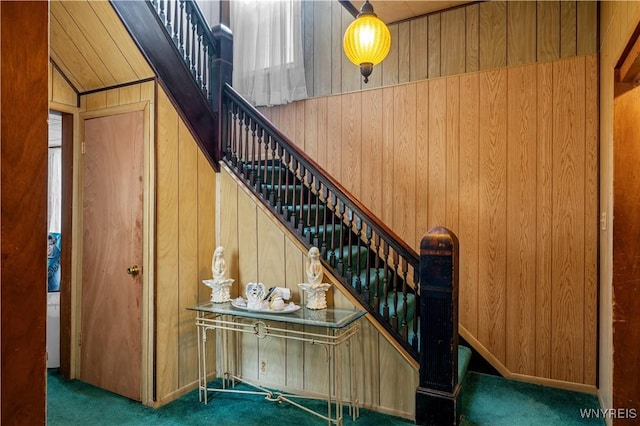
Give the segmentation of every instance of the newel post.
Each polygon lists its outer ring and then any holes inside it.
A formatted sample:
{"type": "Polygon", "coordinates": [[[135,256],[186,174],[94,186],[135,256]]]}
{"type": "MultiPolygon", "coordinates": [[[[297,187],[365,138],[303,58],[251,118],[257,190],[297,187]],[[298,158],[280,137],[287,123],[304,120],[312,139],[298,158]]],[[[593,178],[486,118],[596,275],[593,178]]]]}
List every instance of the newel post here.
{"type": "Polygon", "coordinates": [[[416,425],[457,425],[460,417],[460,386],[458,379],[458,263],[459,244],[456,235],[444,227],[436,227],[429,230],[421,240],[420,249],[420,310],[421,314],[420,331],[420,363],[419,386],[416,392],[416,425]]]}
{"type": "Polygon", "coordinates": [[[211,79],[210,86],[212,90],[212,105],[216,120],[215,151],[216,161],[221,160],[223,149],[222,144],[225,139],[223,133],[224,126],[223,107],[222,103],[224,87],[226,83],[232,84],[233,54],[233,37],[230,29],[223,22],[211,28],[216,44],[216,49],[217,55],[212,58],[211,70],[211,79]]]}

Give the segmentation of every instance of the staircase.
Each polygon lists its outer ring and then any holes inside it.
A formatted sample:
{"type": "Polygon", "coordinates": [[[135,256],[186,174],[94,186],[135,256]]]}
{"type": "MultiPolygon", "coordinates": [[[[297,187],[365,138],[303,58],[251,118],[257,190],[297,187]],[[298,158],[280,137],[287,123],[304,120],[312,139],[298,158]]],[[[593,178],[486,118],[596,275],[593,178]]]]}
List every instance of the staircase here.
{"type": "MultiPolygon", "coordinates": [[[[230,39],[213,36],[193,0],[173,0],[148,2],[112,2],[114,7],[156,72],[161,82],[172,96],[177,107],[183,109],[183,117],[197,138],[204,138],[199,144],[217,170],[217,161],[223,161],[285,226],[308,248],[319,247],[324,268],[340,280],[344,289],[354,296],[385,331],[410,356],[422,363],[452,367],[442,388],[434,387],[437,399],[445,395],[457,410],[457,394],[470,360],[471,350],[457,346],[457,299],[453,298],[454,312],[443,310],[442,324],[421,324],[421,310],[425,309],[425,293],[430,291],[425,284],[420,291],[421,260],[417,253],[407,245],[336,181],[294,144],[225,81],[230,79],[224,56],[229,53],[230,39]],[[448,348],[428,347],[428,355],[421,346],[427,325],[454,330],[448,348]],[[149,30],[152,22],[164,31],[149,30]]],[[[423,368],[421,364],[421,385],[423,368]]]]}

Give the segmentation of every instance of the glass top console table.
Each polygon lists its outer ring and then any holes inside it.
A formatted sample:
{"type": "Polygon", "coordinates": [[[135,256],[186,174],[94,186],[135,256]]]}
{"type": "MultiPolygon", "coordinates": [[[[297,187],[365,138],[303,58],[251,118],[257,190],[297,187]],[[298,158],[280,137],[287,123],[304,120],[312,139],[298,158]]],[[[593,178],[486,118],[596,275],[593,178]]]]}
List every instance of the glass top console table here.
{"type": "Polygon", "coordinates": [[[199,400],[208,403],[209,392],[235,392],[239,393],[264,394],[267,400],[279,402],[286,401],[327,421],[329,425],[342,423],[344,403],[348,406],[350,414],[354,421],[359,415],[356,380],[351,369],[353,362],[353,352],[352,347],[359,329],[358,321],[365,313],[360,310],[331,309],[313,310],[302,307],[295,311],[286,313],[274,313],[266,311],[252,311],[235,307],[230,303],[214,303],[209,302],[187,308],[196,312],[196,322],[198,338],[198,354],[199,400]],[[241,339],[231,337],[240,334],[254,335],[258,339],[271,338],[293,340],[324,347],[326,352],[325,365],[328,382],[328,391],[324,394],[300,390],[293,392],[285,392],[270,390],[241,376],[236,370],[238,363],[230,361],[232,357],[236,358],[241,339]],[[215,337],[219,343],[222,373],[222,388],[209,387],[207,383],[208,374],[207,363],[207,335],[208,331],[215,331],[215,337]],[[311,410],[301,403],[301,399],[321,399],[327,401],[327,410],[326,414],[311,410]],[[256,391],[250,391],[235,389],[235,382],[243,382],[256,391]],[[343,385],[342,381],[344,377],[349,378],[348,395],[343,395],[343,385]],[[340,362],[340,352],[345,350],[349,363],[340,362]],[[348,369],[343,375],[343,366],[348,369]],[[290,327],[296,325],[305,327],[290,327]]]}

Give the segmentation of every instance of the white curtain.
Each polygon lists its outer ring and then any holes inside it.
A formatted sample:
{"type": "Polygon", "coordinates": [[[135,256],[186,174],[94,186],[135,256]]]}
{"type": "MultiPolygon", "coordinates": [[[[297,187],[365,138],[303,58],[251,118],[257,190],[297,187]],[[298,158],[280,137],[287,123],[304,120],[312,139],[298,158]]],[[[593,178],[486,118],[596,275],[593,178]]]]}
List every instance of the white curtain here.
{"type": "Polygon", "coordinates": [[[50,147],[48,151],[49,152],[48,183],[48,231],[59,233],[61,232],[61,189],[62,185],[61,176],[61,165],[62,161],[61,152],[61,147],[50,147]]]}
{"type": "Polygon", "coordinates": [[[232,0],[231,5],[231,22],[234,46],[233,73],[233,87],[256,106],[277,105],[307,98],[302,43],[302,17],[300,0],[232,0]]]}

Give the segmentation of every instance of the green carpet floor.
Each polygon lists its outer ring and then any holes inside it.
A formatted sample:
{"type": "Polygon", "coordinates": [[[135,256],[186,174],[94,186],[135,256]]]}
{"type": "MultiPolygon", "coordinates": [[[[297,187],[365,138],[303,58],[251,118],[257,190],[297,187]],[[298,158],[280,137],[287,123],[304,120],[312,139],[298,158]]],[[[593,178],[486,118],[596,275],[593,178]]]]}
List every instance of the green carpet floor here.
{"type": "MultiPolygon", "coordinates": [[[[48,415],[47,424],[51,426],[90,425],[197,425],[246,426],[323,425],[327,422],[286,403],[269,403],[262,396],[220,393],[207,405],[198,402],[197,390],[192,392],[169,404],[157,409],[150,408],[76,380],[69,381],[61,377],[57,369],[51,369],[48,375],[48,415]]],[[[515,426],[542,426],[603,425],[604,421],[584,420],[580,418],[580,408],[599,408],[597,397],[510,381],[497,377],[470,372],[466,377],[463,392],[463,424],[467,426],[479,425],[496,426],[504,425],[515,426]]],[[[413,422],[367,410],[362,410],[359,419],[354,423],[345,412],[344,425],[379,426],[412,425],[413,422]]],[[[327,407],[320,402],[310,401],[319,411],[327,407]]]]}

